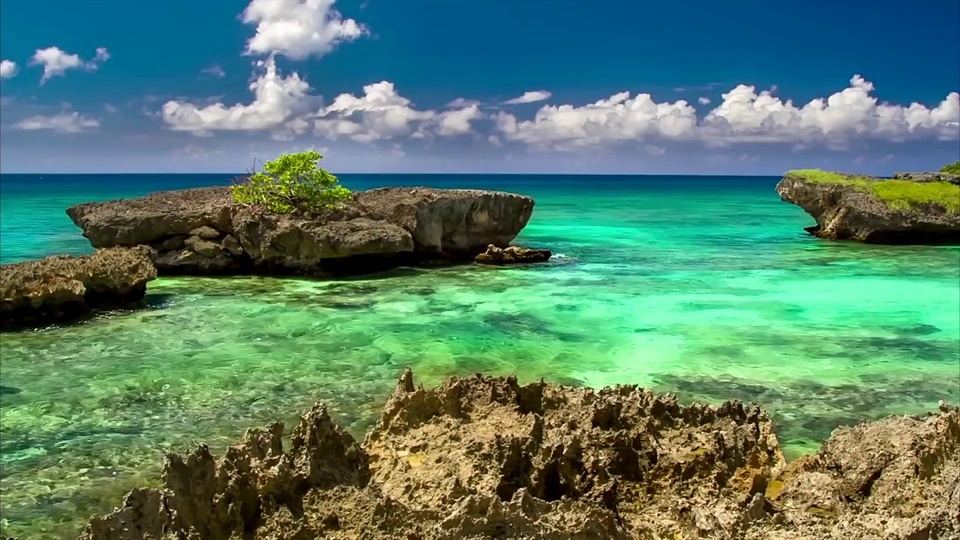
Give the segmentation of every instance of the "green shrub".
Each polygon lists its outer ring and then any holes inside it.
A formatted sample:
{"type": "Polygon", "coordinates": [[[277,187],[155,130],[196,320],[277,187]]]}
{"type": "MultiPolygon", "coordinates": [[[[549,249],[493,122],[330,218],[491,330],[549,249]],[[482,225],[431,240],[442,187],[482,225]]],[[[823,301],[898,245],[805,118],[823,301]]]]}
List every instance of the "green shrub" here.
{"type": "Polygon", "coordinates": [[[942,173],[960,174],[960,160],[952,164],[946,165],[939,171],[942,173]]]}
{"type": "Polygon", "coordinates": [[[893,180],[851,175],[842,175],[834,172],[812,169],[789,171],[786,176],[797,177],[812,183],[845,185],[862,192],[872,193],[887,204],[890,208],[902,210],[913,208],[921,208],[930,204],[940,206],[949,213],[960,214],[960,186],[947,182],[915,182],[907,180],[893,180]]]}
{"type": "Polygon", "coordinates": [[[264,171],[252,174],[245,182],[232,186],[233,199],[239,204],[262,206],[275,213],[287,214],[295,212],[314,213],[335,208],[337,203],[351,199],[350,191],[338,183],[337,177],[325,170],[317,167],[317,163],[322,157],[318,152],[309,151],[282,155],[271,161],[266,162],[263,166],[264,171]]]}

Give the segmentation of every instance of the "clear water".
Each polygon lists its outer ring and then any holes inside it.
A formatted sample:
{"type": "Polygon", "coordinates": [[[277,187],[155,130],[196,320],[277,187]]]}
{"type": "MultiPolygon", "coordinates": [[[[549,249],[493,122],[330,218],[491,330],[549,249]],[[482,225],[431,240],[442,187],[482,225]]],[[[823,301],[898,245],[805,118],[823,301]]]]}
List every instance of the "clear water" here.
{"type": "MultiPolygon", "coordinates": [[[[289,279],[161,279],[151,284],[145,309],[102,317],[78,325],[2,336],[0,440],[3,530],[27,538],[72,537],[89,514],[109,510],[131,486],[156,484],[162,453],[205,441],[217,449],[236,440],[244,429],[280,418],[290,420],[316,400],[328,400],[339,420],[359,436],[371,425],[402,367],[411,366],[424,384],[479,371],[588,386],[634,383],[679,393],[685,401],[739,399],[759,402],[773,413],[789,457],[811,451],[837,426],[868,418],[935,409],[938,399],[960,402],[960,249],[948,247],[886,247],[818,241],[801,230],[812,222],[800,209],[780,201],[773,190],[777,178],[457,176],[344,176],[343,181],[354,190],[379,185],[422,185],[503,189],[535,196],[538,205],[518,244],[550,248],[561,256],[546,266],[513,269],[465,268],[400,271],[374,278],[329,282],[289,279]]],[[[76,202],[142,194],[150,191],[228,182],[224,176],[3,177],[1,183],[0,257],[5,263],[56,253],[86,253],[91,249],[62,211],[76,202]]]]}

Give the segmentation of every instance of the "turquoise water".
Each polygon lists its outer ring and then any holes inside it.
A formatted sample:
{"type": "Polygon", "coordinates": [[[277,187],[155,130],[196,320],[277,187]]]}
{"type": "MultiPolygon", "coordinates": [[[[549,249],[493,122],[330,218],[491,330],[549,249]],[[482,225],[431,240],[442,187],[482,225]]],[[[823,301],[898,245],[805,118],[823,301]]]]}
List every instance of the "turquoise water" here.
{"type": "MultiPolygon", "coordinates": [[[[791,457],[813,450],[837,426],[884,415],[934,410],[938,399],[960,402],[960,249],[951,247],[887,247],[817,241],[802,231],[813,222],[799,209],[778,200],[773,178],[597,177],[344,176],[344,183],[355,189],[388,184],[507,189],[536,197],[535,215],[516,243],[549,248],[561,255],[548,265],[513,269],[470,267],[434,270],[407,270],[370,278],[330,282],[289,279],[161,279],[151,284],[145,309],[96,318],[80,325],[0,336],[3,393],[0,397],[0,444],[3,532],[29,538],[70,537],[90,513],[108,511],[130,487],[155,484],[162,453],[205,441],[218,450],[237,439],[244,429],[280,418],[290,420],[317,399],[329,400],[338,419],[358,436],[373,422],[401,369],[408,364],[425,384],[477,371],[591,386],[634,383],[679,393],[685,401],[739,399],[759,402],[773,412],[781,439],[791,457]]],[[[91,249],[62,211],[73,203],[228,181],[220,176],[58,177],[3,177],[1,183],[0,256],[4,263],[56,253],[87,253],[91,249]]]]}

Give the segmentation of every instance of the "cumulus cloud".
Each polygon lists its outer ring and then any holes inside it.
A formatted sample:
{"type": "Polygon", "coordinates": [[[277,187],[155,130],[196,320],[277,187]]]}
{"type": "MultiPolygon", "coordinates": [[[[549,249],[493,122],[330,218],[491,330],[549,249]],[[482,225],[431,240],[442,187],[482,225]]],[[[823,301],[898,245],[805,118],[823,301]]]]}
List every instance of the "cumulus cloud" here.
{"type": "Polygon", "coordinates": [[[707,105],[711,103],[711,99],[707,97],[700,97],[698,98],[698,102],[702,105],[707,105]]]}
{"type": "Polygon", "coordinates": [[[16,129],[32,131],[41,130],[50,130],[59,133],[78,133],[97,129],[100,125],[97,120],[83,116],[76,112],[62,112],[62,113],[50,116],[44,116],[38,115],[23,119],[14,125],[16,129]]]}
{"type": "Polygon", "coordinates": [[[14,77],[18,72],[18,66],[16,62],[9,60],[3,59],[5,60],[0,61],[0,80],[7,79],[14,77]]]}
{"type": "Polygon", "coordinates": [[[542,101],[549,99],[552,95],[551,91],[541,90],[536,91],[528,91],[518,97],[505,101],[504,104],[510,105],[532,103],[542,101]]]}
{"type": "Polygon", "coordinates": [[[208,75],[215,78],[223,78],[225,75],[225,71],[218,65],[213,65],[206,68],[201,69],[201,74],[208,75]]]}
{"type": "Polygon", "coordinates": [[[264,71],[248,87],[255,97],[251,103],[226,106],[221,103],[201,105],[179,100],[168,101],[163,106],[161,112],[163,120],[171,130],[190,132],[200,136],[208,135],[212,131],[275,131],[278,137],[291,130],[302,134],[307,126],[306,122],[299,119],[298,115],[304,112],[310,87],[296,72],[284,78],[278,73],[274,59],[271,57],[256,64],[264,71]]]}
{"type": "Polygon", "coordinates": [[[483,118],[483,114],[481,113],[478,104],[474,103],[460,109],[446,111],[440,114],[437,129],[437,134],[443,137],[462,135],[467,134],[472,132],[471,122],[483,118]]]}
{"type": "Polygon", "coordinates": [[[88,61],[84,61],[76,54],[67,53],[55,46],[42,49],[37,49],[31,60],[30,65],[43,65],[44,71],[41,81],[41,85],[51,77],[64,75],[69,69],[83,69],[89,71],[96,71],[110,56],[108,50],[102,46],[96,49],[94,58],[88,61]]]}
{"type": "MultiPolygon", "coordinates": [[[[825,98],[815,99],[800,107],[774,96],[771,90],[757,92],[756,87],[742,84],[722,95],[723,101],[701,119],[686,101],[656,103],[648,93],[631,97],[626,91],[588,105],[543,106],[532,120],[521,120],[512,114],[501,112],[495,117],[496,129],[503,138],[528,144],[535,147],[565,150],[631,141],[677,139],[700,140],[716,147],[740,142],[769,143],[783,142],[800,144],[820,142],[838,148],[854,138],[873,138],[894,141],[925,137],[953,140],[960,139],[960,94],[952,92],[933,109],[915,102],[907,106],[882,103],[872,96],[873,84],[856,74],[848,87],[825,98]]],[[[708,104],[707,98],[700,98],[700,104],[708,104]]]]}
{"type": "Polygon", "coordinates": [[[672,103],[655,103],[649,94],[640,94],[632,98],[629,92],[621,92],[606,99],[582,106],[567,105],[542,107],[536,114],[533,120],[520,121],[513,115],[501,112],[496,116],[496,126],[505,138],[540,147],[552,147],[560,150],[588,146],[595,146],[603,143],[656,137],[672,139],[684,137],[696,128],[697,119],[695,109],[683,100],[672,103]]]}
{"type": "Polygon", "coordinates": [[[433,120],[436,116],[436,111],[421,111],[414,108],[409,100],[399,95],[392,82],[383,81],[364,86],[362,96],[345,93],[337,96],[330,105],[319,111],[318,118],[314,124],[314,133],[332,139],[343,137],[360,142],[369,142],[417,133],[416,126],[422,122],[433,120]]]}
{"type": "Polygon", "coordinates": [[[875,85],[856,74],[850,81],[850,86],[825,98],[815,99],[799,108],[789,100],[783,101],[770,91],[756,92],[756,87],[741,84],[723,95],[723,102],[703,119],[702,131],[705,138],[722,138],[727,142],[792,142],[815,141],[839,142],[856,137],[863,137],[898,140],[931,134],[942,139],[960,139],[960,94],[952,92],[938,105],[932,109],[918,103],[904,106],[881,103],[871,95],[875,85]]]}
{"type": "Polygon", "coordinates": [[[340,43],[355,40],[368,32],[365,26],[352,19],[344,19],[338,11],[333,8],[335,0],[252,0],[243,13],[243,19],[245,23],[257,25],[255,36],[247,42],[247,54],[265,54],[280,53],[292,59],[302,59],[312,56],[320,56],[330,52],[340,43]]]}

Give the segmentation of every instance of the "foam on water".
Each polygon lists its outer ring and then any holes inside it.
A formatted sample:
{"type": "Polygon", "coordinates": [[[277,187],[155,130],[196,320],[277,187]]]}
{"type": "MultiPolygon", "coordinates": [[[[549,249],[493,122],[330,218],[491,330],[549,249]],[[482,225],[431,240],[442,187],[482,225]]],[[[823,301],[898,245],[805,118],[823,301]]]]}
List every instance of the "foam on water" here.
{"type": "MultiPolygon", "coordinates": [[[[683,401],[738,399],[760,402],[773,413],[789,456],[813,450],[837,426],[879,416],[932,410],[938,399],[960,400],[960,249],[946,247],[882,247],[818,241],[802,234],[809,220],[801,211],[776,199],[772,180],[617,179],[553,181],[543,178],[461,178],[407,182],[509,189],[537,197],[534,219],[517,242],[563,253],[547,265],[512,269],[474,267],[403,271],[360,279],[338,281],[256,278],[159,280],[151,284],[145,309],[97,318],[78,325],[2,336],[2,383],[0,427],[4,532],[28,538],[70,537],[91,513],[107,511],[130,487],[156,484],[163,451],[182,451],[203,440],[217,450],[238,439],[243,429],[294,416],[318,399],[329,402],[336,418],[358,436],[374,421],[402,367],[412,366],[419,380],[430,386],[451,375],[516,373],[522,379],[594,386],[631,383],[679,393],[683,401]]],[[[22,210],[3,193],[2,243],[4,261],[58,251],[82,252],[89,249],[61,212],[67,204],[92,197],[82,189],[64,190],[47,214],[22,210]]]]}

